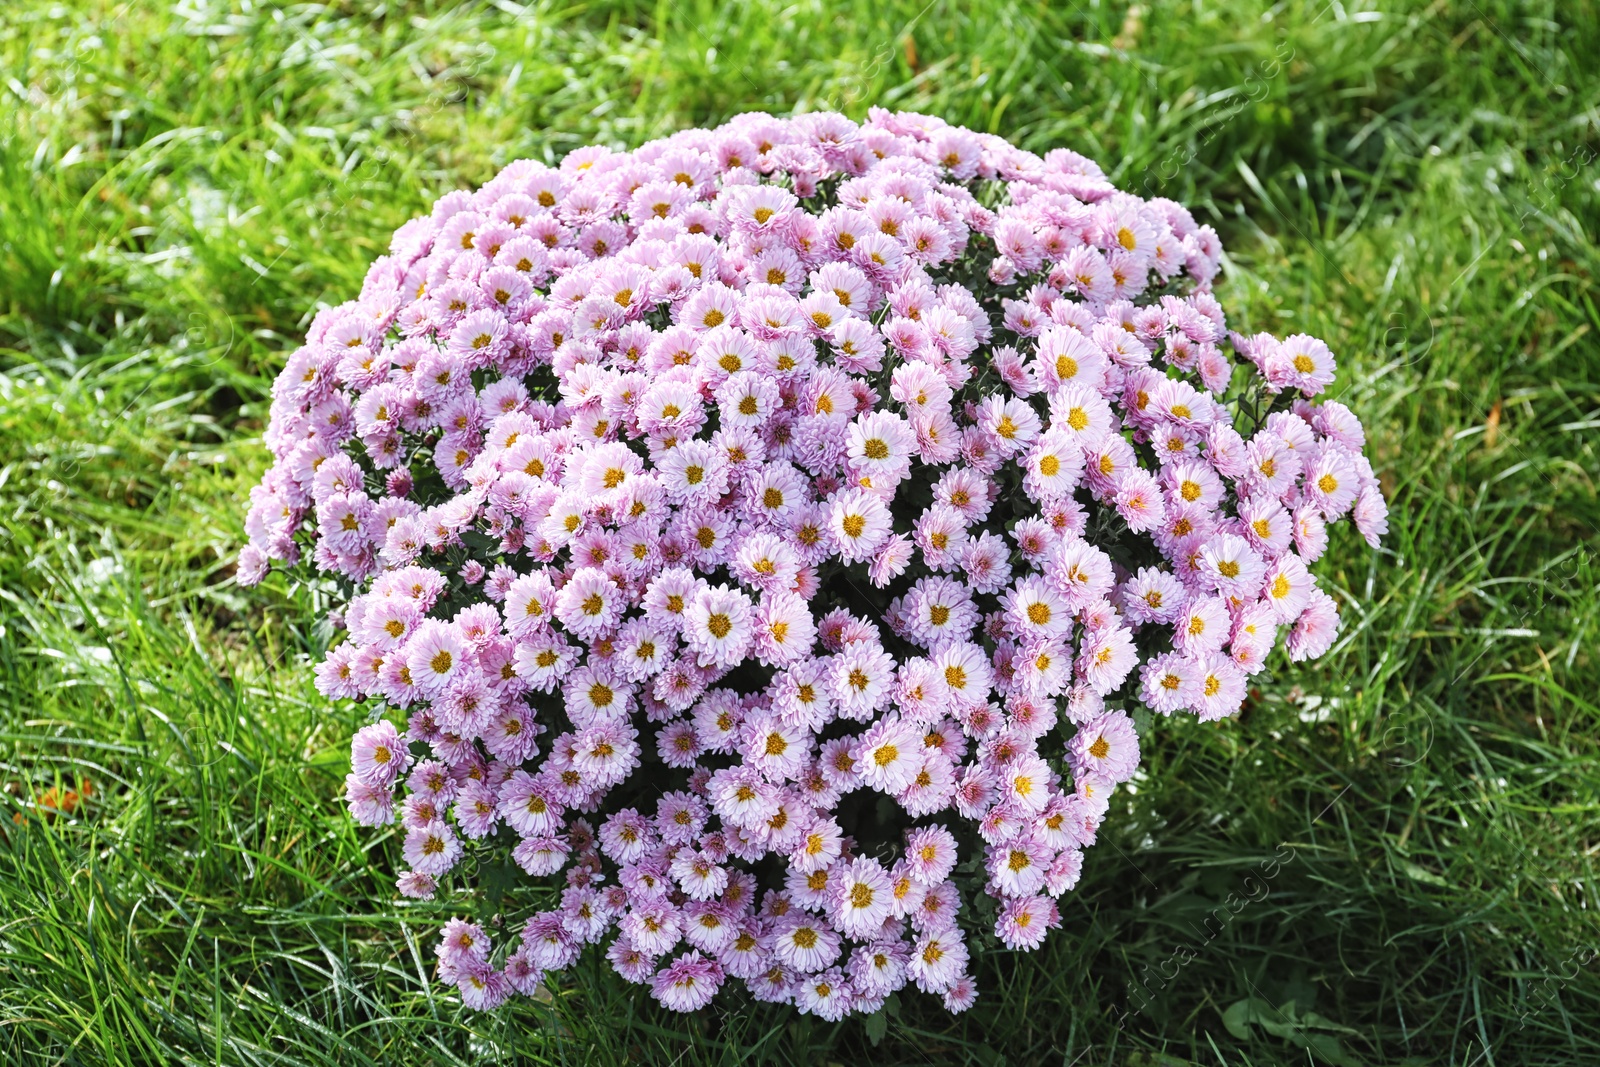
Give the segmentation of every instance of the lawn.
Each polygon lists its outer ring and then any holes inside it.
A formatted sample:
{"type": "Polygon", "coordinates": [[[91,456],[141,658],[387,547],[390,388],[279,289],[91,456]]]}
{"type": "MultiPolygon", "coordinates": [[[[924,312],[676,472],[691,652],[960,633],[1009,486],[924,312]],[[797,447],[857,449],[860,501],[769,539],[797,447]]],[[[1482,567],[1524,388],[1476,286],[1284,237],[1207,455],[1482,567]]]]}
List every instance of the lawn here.
{"type": "Polygon", "coordinates": [[[826,2],[497,3],[9,0],[0,16],[0,1060],[7,1064],[963,1063],[994,1064],[1582,1064],[1600,1062],[1600,283],[1600,8],[1590,2],[1486,0],[1180,3],[826,2]],[[1179,200],[1220,230],[1230,254],[1217,287],[1239,330],[1322,335],[1341,360],[1335,394],[1363,418],[1391,511],[1391,532],[1377,555],[1344,529],[1318,569],[1346,620],[1336,649],[1309,667],[1277,662],[1237,722],[1165,721],[1145,743],[1145,778],[1114,807],[1056,935],[1039,954],[984,956],[979,1004],[959,1018],[912,991],[876,1018],[832,1024],[729,998],[701,1019],[670,1016],[591,960],[549,986],[547,997],[477,1016],[430,987],[431,933],[443,916],[493,901],[396,902],[396,838],[354,830],[337,799],[359,710],[320,699],[309,669],[328,641],[312,592],[279,575],[251,591],[233,581],[245,495],[262,470],[267,386],[318,307],[348,299],[394,229],[445,191],[476,185],[519,156],[551,160],[592,141],[624,146],[749,110],[865,112],[870,105],[930,112],[1040,151],[1064,144],[1098,159],[1120,187],[1179,200]]]}

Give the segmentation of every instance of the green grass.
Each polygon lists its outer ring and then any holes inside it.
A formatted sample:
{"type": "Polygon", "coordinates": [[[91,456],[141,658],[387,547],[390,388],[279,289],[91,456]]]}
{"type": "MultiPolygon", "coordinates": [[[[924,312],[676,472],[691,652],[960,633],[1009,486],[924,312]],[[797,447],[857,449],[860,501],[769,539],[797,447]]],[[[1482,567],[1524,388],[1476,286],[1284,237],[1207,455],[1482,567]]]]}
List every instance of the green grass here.
{"type": "Polygon", "coordinates": [[[1600,1062],[1600,697],[1600,450],[1600,164],[1600,14],[1592,2],[1276,3],[954,2],[362,3],[294,5],[13,0],[0,15],[0,783],[0,1060],[8,1064],[662,1063],[1577,1064],[1600,1062]],[[1147,778],[1109,822],[1046,950],[984,957],[978,1007],[953,1021],[921,995],[901,996],[882,1029],[730,1002],[720,1014],[685,1022],[586,964],[552,987],[550,998],[481,1017],[428,990],[431,931],[451,906],[394,903],[395,839],[353,830],[336,799],[353,712],[325,705],[308,682],[322,642],[309,592],[280,578],[245,593],[230,578],[245,494],[261,469],[266,385],[317,307],[349,297],[392,229],[444,191],[478,183],[517,156],[551,159],[593,140],[623,145],[746,110],[840,109],[858,117],[872,104],[929,111],[1037,149],[1066,144],[1098,158],[1122,186],[1178,198],[1220,229],[1231,254],[1220,291],[1239,328],[1321,334],[1342,360],[1338,394],[1362,416],[1392,510],[1392,534],[1376,556],[1346,533],[1318,569],[1340,599],[1347,627],[1334,653],[1303,669],[1280,664],[1241,720],[1217,728],[1172,721],[1147,742],[1147,778]],[[45,791],[89,777],[96,792],[67,816],[39,810],[45,791]]]}

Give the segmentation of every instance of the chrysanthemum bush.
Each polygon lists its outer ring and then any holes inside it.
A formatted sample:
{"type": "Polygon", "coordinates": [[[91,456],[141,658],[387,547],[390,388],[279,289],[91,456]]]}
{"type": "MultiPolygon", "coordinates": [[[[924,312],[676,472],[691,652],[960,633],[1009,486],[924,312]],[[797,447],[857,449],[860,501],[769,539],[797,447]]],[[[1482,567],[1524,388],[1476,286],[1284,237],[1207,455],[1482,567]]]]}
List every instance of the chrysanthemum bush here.
{"type": "Polygon", "coordinates": [[[925,116],[874,112],[862,126],[835,115],[744,117],[623,152],[583,148],[555,167],[517,161],[476,192],[452,192],[398,231],[355,301],[321,312],[275,384],[267,440],[275,461],[253,494],[239,576],[254,584],[274,562],[307,563],[341,593],[338,640],[316,671],[321,693],[375,709],[354,740],[347,803],[362,825],[400,824],[404,896],[468,901],[486,879],[526,871],[499,945],[483,925],[455,919],[443,931],[436,972],[473,1007],[490,1008],[594,950],[671,1009],[700,1009],[730,982],[829,1019],[873,1010],[909,982],[959,1011],[975,1000],[970,957],[985,946],[1035,949],[1055,926],[1117,785],[1136,773],[1140,747],[1130,709],[1227,718],[1283,637],[1291,661],[1318,656],[1336,639],[1339,612],[1308,569],[1345,515],[1376,545],[1386,514],[1355,417],[1340,403],[1313,401],[1333,379],[1334,357],[1316,338],[1232,334],[1210,289],[1222,255],[1216,234],[1176,203],[1119,193],[1092,161],[1065,149],[1038,156],[925,116]]]}

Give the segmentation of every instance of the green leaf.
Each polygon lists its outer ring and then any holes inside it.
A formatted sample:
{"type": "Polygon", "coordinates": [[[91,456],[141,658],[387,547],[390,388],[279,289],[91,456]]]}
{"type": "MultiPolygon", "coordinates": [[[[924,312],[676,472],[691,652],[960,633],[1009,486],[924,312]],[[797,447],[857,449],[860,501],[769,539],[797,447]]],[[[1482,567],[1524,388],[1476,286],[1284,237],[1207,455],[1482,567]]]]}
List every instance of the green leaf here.
{"type": "Polygon", "coordinates": [[[1319,1060],[1341,1067],[1359,1067],[1360,1061],[1344,1050],[1338,1038],[1329,1033],[1306,1033],[1308,1029],[1356,1033],[1349,1028],[1335,1023],[1313,1012],[1300,1016],[1293,998],[1276,1007],[1262,998],[1250,997],[1233,1004],[1223,1012],[1223,1024],[1231,1035],[1242,1042],[1252,1038],[1251,1025],[1258,1025],[1269,1034],[1315,1054],[1319,1060]]]}
{"type": "Polygon", "coordinates": [[[1253,997],[1236,1003],[1225,1010],[1223,1014],[1223,1024],[1230,1034],[1238,1040],[1247,1041],[1251,1038],[1250,1022],[1254,1021],[1256,1001],[1253,997]]]}
{"type": "Polygon", "coordinates": [[[1405,874],[1414,880],[1426,884],[1446,888],[1449,884],[1446,879],[1437,874],[1426,869],[1411,861],[1404,861],[1401,866],[1405,874]]]}
{"type": "Polygon", "coordinates": [[[887,1015],[884,1010],[880,1009],[866,1017],[863,1023],[865,1033],[873,1047],[877,1047],[886,1035],[888,1022],[887,1015]]]}

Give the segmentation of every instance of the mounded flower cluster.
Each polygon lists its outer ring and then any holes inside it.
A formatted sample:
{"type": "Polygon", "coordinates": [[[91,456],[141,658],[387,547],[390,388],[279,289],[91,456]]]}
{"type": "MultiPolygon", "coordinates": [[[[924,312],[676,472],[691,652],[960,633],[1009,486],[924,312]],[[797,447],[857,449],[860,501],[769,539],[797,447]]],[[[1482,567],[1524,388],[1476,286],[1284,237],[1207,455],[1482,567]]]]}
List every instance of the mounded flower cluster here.
{"type": "Polygon", "coordinates": [[[275,384],[267,442],[276,461],[252,495],[242,581],[309,554],[347,590],[343,639],[317,668],[320,691],[396,711],[356,734],[346,795],[357,822],[401,825],[407,866],[398,890],[419,899],[512,863],[551,886],[511,946],[496,951],[483,926],[452,920],[438,950],[438,975],[484,1009],[600,945],[616,970],[676,1011],[703,1008],[728,979],[828,1019],[874,1010],[909,982],[959,1011],[974,1001],[969,938],[1034,949],[1055,926],[1116,785],[1135,774],[1140,746],[1127,705],[1217,720],[1235,712],[1283,631],[1291,660],[1319,656],[1337,635],[1337,607],[1308,570],[1344,515],[1375,545],[1386,517],[1356,418],[1340,403],[1312,401],[1333,380],[1334,356],[1315,338],[1231,334],[1210,285],[1222,254],[1215,234],[1177,204],[1119,193],[1093,162],[1065,149],[1041,157],[925,116],[874,111],[862,126],[836,115],[748,116],[621,153],[587,147],[553,167],[517,161],[475,193],[454,192],[398,231],[355,301],[321,313],[275,384]]]}

